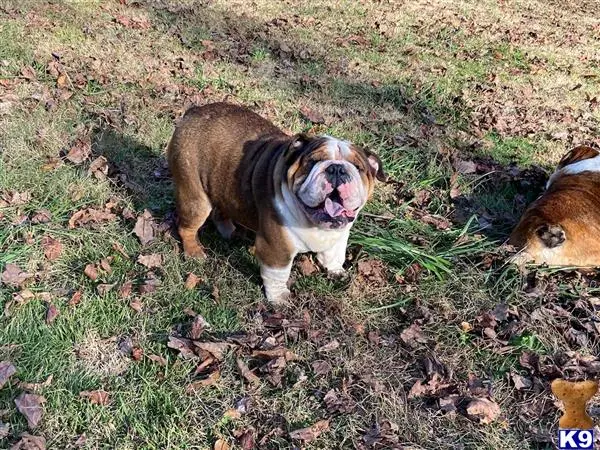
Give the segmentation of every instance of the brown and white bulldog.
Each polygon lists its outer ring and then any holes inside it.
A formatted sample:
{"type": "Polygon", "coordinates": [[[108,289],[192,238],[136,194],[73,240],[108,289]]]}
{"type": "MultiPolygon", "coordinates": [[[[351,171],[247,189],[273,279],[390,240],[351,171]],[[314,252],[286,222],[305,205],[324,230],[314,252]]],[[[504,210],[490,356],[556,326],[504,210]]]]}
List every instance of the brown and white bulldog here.
{"type": "Polygon", "coordinates": [[[521,251],[513,258],[517,264],[531,263],[558,266],[574,266],[585,267],[600,266],[600,189],[600,151],[588,146],[578,146],[564,156],[547,183],[546,190],[526,211],[508,241],[521,251]]]}
{"type": "Polygon", "coordinates": [[[359,212],[373,192],[375,179],[384,180],[385,176],[380,159],[373,153],[329,136],[312,137],[302,134],[290,136],[249,109],[225,103],[215,103],[189,109],[179,123],[167,149],[169,164],[174,180],[179,223],[178,230],[186,255],[204,257],[204,251],[197,239],[197,233],[210,214],[220,233],[227,238],[231,237],[236,223],[256,232],[255,253],[259,263],[267,300],[282,303],[290,294],[287,284],[295,254],[315,251],[318,261],[332,274],[342,274],[349,231],[359,212]]]}

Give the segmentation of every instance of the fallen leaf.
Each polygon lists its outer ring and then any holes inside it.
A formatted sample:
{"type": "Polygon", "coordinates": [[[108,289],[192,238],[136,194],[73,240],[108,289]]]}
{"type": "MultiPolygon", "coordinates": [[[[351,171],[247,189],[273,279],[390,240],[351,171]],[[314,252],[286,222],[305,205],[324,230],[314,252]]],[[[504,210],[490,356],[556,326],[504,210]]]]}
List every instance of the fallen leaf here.
{"type": "Polygon", "coordinates": [[[346,414],[350,413],[355,409],[356,405],[355,401],[350,395],[342,393],[334,389],[330,389],[326,394],[323,399],[326,405],[327,411],[332,414],[338,413],[342,414],[346,414]]]}
{"type": "Polygon", "coordinates": [[[19,287],[23,285],[26,281],[33,277],[33,275],[29,273],[22,271],[18,265],[10,263],[5,265],[5,269],[1,277],[1,281],[6,285],[14,287],[19,287]]]}
{"type": "Polygon", "coordinates": [[[82,291],[77,291],[75,292],[74,292],[70,299],[68,303],[68,306],[73,307],[80,303],[82,295],[82,291]]]}
{"type": "Polygon", "coordinates": [[[87,264],[84,270],[84,274],[92,281],[96,281],[98,277],[98,272],[95,264],[91,263],[87,264]]]}
{"type": "Polygon", "coordinates": [[[369,283],[372,284],[381,286],[386,284],[387,280],[387,269],[385,265],[382,261],[374,259],[363,259],[358,261],[357,266],[359,276],[369,283]]]}
{"type": "Polygon", "coordinates": [[[21,440],[19,441],[10,448],[10,450],[46,450],[46,441],[44,437],[40,436],[36,436],[30,435],[26,432],[20,434],[21,440]]]}
{"type": "Polygon", "coordinates": [[[105,391],[101,390],[94,391],[83,391],[78,394],[82,398],[87,398],[91,404],[100,405],[107,405],[109,402],[109,393],[105,391]]]}
{"type": "Polygon", "coordinates": [[[53,375],[49,375],[45,381],[40,383],[35,383],[19,382],[19,388],[26,390],[35,392],[47,387],[51,385],[53,379],[53,375]]]}
{"type": "Polygon", "coordinates": [[[136,298],[131,301],[130,300],[129,306],[137,312],[139,313],[142,312],[143,308],[143,306],[140,300],[136,298]]]}
{"type": "Polygon", "coordinates": [[[335,339],[324,345],[317,350],[319,352],[327,352],[332,351],[340,347],[339,340],[335,339]]]}
{"type": "Polygon", "coordinates": [[[68,78],[67,74],[63,72],[58,75],[56,82],[58,88],[64,88],[67,86],[68,82],[68,78]]]}
{"type": "Polygon", "coordinates": [[[50,236],[44,236],[41,241],[41,243],[44,253],[44,255],[49,261],[53,261],[60,257],[62,250],[62,245],[60,241],[50,236]]]}
{"type": "Polygon", "coordinates": [[[138,347],[133,347],[131,355],[133,360],[138,361],[139,361],[142,359],[143,355],[143,351],[142,349],[138,347]]]}
{"type": "Polygon", "coordinates": [[[314,263],[310,257],[306,255],[302,255],[299,259],[297,264],[300,272],[303,276],[309,276],[315,273],[320,272],[318,266],[314,263]]]}
{"type": "Polygon", "coordinates": [[[118,292],[120,297],[123,298],[127,298],[131,295],[133,283],[131,281],[127,281],[119,288],[118,292]]]}
{"type": "Polygon", "coordinates": [[[91,141],[88,135],[85,137],[79,138],[74,141],[66,155],[66,159],[77,165],[81,164],[88,159],[91,154],[91,141]]]}
{"type": "Polygon", "coordinates": [[[311,122],[315,124],[324,124],[325,122],[323,115],[316,111],[306,106],[304,106],[299,109],[300,113],[304,119],[311,122]]]}
{"type": "Polygon", "coordinates": [[[218,286],[215,284],[212,289],[211,295],[214,301],[217,302],[219,301],[220,296],[220,292],[218,286]]]}
{"type": "Polygon", "coordinates": [[[129,259],[129,255],[126,252],[124,248],[121,243],[115,242],[112,244],[112,248],[120,253],[125,259],[129,259]]]}
{"type": "Polygon", "coordinates": [[[51,221],[51,214],[48,210],[44,209],[42,210],[36,211],[36,213],[32,216],[31,221],[32,224],[42,224],[47,223],[51,221]]]}
{"type": "Polygon", "coordinates": [[[254,449],[256,445],[255,440],[255,433],[253,429],[249,428],[237,436],[238,441],[243,450],[250,450],[254,449]]]}
{"type": "Polygon", "coordinates": [[[100,156],[93,160],[89,167],[88,172],[89,175],[93,175],[96,178],[100,180],[106,179],[109,169],[107,160],[104,156],[100,156]]]}
{"type": "Polygon", "coordinates": [[[185,288],[190,290],[195,288],[202,280],[201,278],[197,276],[193,273],[189,273],[186,279],[185,284],[185,288]]]}
{"type": "Polygon", "coordinates": [[[411,347],[415,348],[419,346],[419,344],[426,344],[428,341],[427,337],[425,336],[418,325],[413,324],[402,331],[400,335],[400,339],[407,345],[411,347]]]}
{"type": "Polygon", "coordinates": [[[10,377],[16,373],[16,369],[14,365],[7,361],[1,361],[0,364],[0,389],[4,386],[10,377]]]}
{"type": "Polygon", "coordinates": [[[474,374],[468,373],[467,388],[470,394],[477,397],[482,397],[490,395],[490,384],[488,381],[487,383],[483,380],[477,377],[474,374]]]}
{"type": "Polygon", "coordinates": [[[105,272],[109,274],[112,273],[112,269],[110,265],[110,261],[108,260],[112,260],[112,257],[108,257],[110,258],[103,258],[100,262],[100,266],[105,272]]]}
{"type": "Polygon", "coordinates": [[[292,361],[300,359],[296,354],[284,347],[278,347],[278,348],[267,350],[255,350],[251,353],[253,357],[262,358],[272,359],[282,357],[287,361],[292,361]]]}
{"type": "Polygon", "coordinates": [[[209,353],[214,356],[217,360],[222,361],[224,358],[224,353],[233,345],[228,343],[222,342],[194,342],[195,346],[209,353]]]}
{"type": "Polygon", "coordinates": [[[144,212],[137,220],[134,228],[134,232],[139,239],[143,246],[149,243],[154,239],[155,235],[155,226],[153,218],[151,214],[148,210],[144,210],[144,212]]]}
{"type": "Polygon", "coordinates": [[[467,409],[467,415],[474,419],[476,419],[482,424],[488,424],[492,422],[497,418],[500,413],[500,408],[494,401],[483,398],[477,398],[479,399],[474,399],[468,404],[467,409]]]}
{"type": "Polygon", "coordinates": [[[511,378],[515,387],[515,389],[520,390],[527,390],[533,387],[533,382],[531,378],[523,376],[514,372],[511,372],[511,378]]]}
{"type": "Polygon", "coordinates": [[[150,269],[154,268],[158,268],[162,267],[163,260],[162,259],[162,255],[158,254],[151,254],[147,255],[140,255],[136,261],[141,264],[150,269]]]}
{"type": "Polygon", "coordinates": [[[52,303],[48,303],[46,312],[45,319],[46,324],[50,325],[53,323],[60,313],[56,306],[52,303]]]}
{"type": "Polygon", "coordinates": [[[368,446],[372,448],[398,448],[399,439],[398,434],[398,426],[394,423],[388,420],[384,420],[376,423],[363,435],[363,442],[368,446]]]}
{"type": "Polygon", "coordinates": [[[32,66],[25,66],[21,68],[21,75],[26,79],[30,81],[35,80],[37,77],[35,70],[32,66]]]}
{"type": "Polygon", "coordinates": [[[310,427],[305,428],[293,431],[289,435],[291,439],[300,440],[306,442],[310,442],[314,440],[321,434],[329,430],[329,420],[325,419],[317,422],[310,427]]]}
{"type": "Polygon", "coordinates": [[[210,325],[203,316],[198,314],[194,318],[192,324],[188,333],[188,337],[195,340],[200,338],[205,329],[210,328],[210,325]]]}
{"type": "Polygon", "coordinates": [[[39,395],[33,394],[23,393],[15,399],[15,403],[19,412],[27,418],[28,427],[32,429],[36,428],[40,421],[43,413],[42,405],[45,401],[45,398],[39,395]]]}
{"type": "Polygon", "coordinates": [[[476,172],[477,170],[477,166],[473,161],[461,160],[456,160],[454,163],[454,167],[457,172],[463,174],[471,174],[476,172]]]}
{"type": "Polygon", "coordinates": [[[146,294],[155,292],[162,282],[151,272],[150,272],[144,282],[139,288],[141,294],[146,294]]]}
{"type": "Polygon", "coordinates": [[[0,439],[3,439],[9,436],[10,432],[10,424],[6,423],[4,423],[0,421],[0,439]]]}
{"type": "Polygon", "coordinates": [[[73,444],[75,447],[80,448],[85,446],[87,442],[87,438],[85,433],[82,433],[73,444]]]}
{"type": "Polygon", "coordinates": [[[122,15],[115,15],[114,17],[116,22],[122,25],[127,28],[136,29],[140,29],[145,30],[150,28],[151,24],[147,18],[143,17],[129,17],[122,15]]]}
{"type": "Polygon", "coordinates": [[[221,439],[218,439],[215,443],[213,449],[214,450],[230,450],[230,447],[225,440],[221,439]]]}
{"type": "Polygon", "coordinates": [[[167,345],[168,347],[173,349],[178,350],[183,358],[189,359],[197,357],[193,350],[193,343],[189,339],[179,338],[173,336],[169,336],[169,339],[167,345]]]}
{"type": "Polygon", "coordinates": [[[189,394],[193,393],[202,388],[213,385],[220,379],[220,371],[217,370],[211,373],[210,373],[208,377],[201,380],[197,381],[191,383],[186,386],[185,391],[188,395],[189,394]]]}
{"type": "Polygon", "coordinates": [[[88,209],[81,210],[74,213],[69,220],[68,224],[68,228],[71,229],[88,224],[95,224],[108,221],[114,220],[117,216],[115,214],[110,212],[97,210],[92,208],[86,208],[88,209]]]}
{"type": "Polygon", "coordinates": [[[31,194],[26,191],[24,192],[10,191],[2,195],[2,199],[0,201],[0,207],[17,206],[21,206],[27,204],[31,199],[31,194]]]}
{"type": "Polygon", "coordinates": [[[238,368],[239,369],[241,374],[246,380],[252,384],[259,384],[260,380],[258,376],[257,376],[252,372],[241,358],[237,358],[236,361],[238,368]]]}
{"type": "Polygon", "coordinates": [[[147,357],[152,361],[156,363],[161,366],[166,366],[167,364],[167,360],[163,357],[158,355],[152,354],[147,357]]]}

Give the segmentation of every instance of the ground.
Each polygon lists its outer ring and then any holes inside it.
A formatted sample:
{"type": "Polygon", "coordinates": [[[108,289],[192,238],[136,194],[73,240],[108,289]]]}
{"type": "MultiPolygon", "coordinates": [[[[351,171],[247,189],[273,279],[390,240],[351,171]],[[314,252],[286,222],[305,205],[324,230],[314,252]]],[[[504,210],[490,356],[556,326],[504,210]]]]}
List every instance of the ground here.
{"type": "Polygon", "coordinates": [[[595,0],[367,1],[84,0],[75,1],[0,1],[0,242],[0,447],[30,448],[34,436],[45,438],[47,448],[308,448],[497,449],[552,448],[560,410],[547,385],[553,377],[588,378],[600,373],[597,277],[592,273],[531,268],[523,273],[506,262],[502,244],[524,208],[540,192],[547,174],[570,145],[597,140],[599,124],[600,24],[595,0]],[[351,140],[379,154],[392,181],[381,185],[352,232],[347,280],[332,281],[307,258],[298,262],[293,274],[293,308],[274,310],[264,303],[249,233],[226,243],[209,224],[200,234],[210,256],[203,263],[185,258],[173,231],[174,201],[163,152],[177,119],[188,106],[220,99],[246,105],[290,132],[326,133],[351,140]]]}

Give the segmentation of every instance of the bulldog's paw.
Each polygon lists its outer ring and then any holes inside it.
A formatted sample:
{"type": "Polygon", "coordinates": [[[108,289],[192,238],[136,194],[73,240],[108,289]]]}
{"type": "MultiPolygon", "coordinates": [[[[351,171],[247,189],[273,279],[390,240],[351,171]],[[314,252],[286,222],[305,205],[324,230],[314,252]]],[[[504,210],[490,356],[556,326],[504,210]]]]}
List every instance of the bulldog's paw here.
{"type": "Polygon", "coordinates": [[[184,253],[187,257],[194,258],[202,260],[206,259],[207,256],[202,246],[197,243],[192,244],[184,245],[184,253]]]}
{"type": "Polygon", "coordinates": [[[348,272],[343,269],[336,269],[332,270],[328,270],[327,273],[328,278],[333,279],[331,280],[336,280],[340,281],[345,280],[349,277],[348,272]]]}
{"type": "Polygon", "coordinates": [[[281,306],[289,306],[292,295],[290,289],[279,290],[279,291],[275,293],[270,292],[266,292],[267,299],[271,304],[281,306]]]}

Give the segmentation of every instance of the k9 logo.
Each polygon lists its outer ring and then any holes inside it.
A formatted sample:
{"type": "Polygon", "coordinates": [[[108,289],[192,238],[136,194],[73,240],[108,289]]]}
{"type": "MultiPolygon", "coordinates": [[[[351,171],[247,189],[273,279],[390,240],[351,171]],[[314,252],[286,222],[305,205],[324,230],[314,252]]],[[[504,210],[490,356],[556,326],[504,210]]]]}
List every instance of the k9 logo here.
{"type": "Polygon", "coordinates": [[[558,450],[592,450],[594,447],[594,429],[584,430],[559,429],[558,439],[559,437],[558,450]]]}

